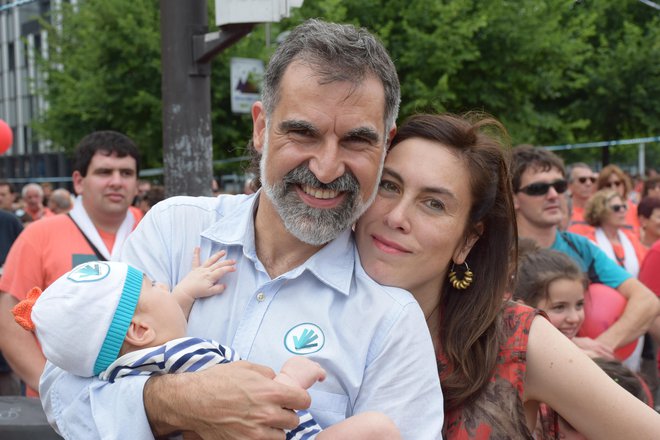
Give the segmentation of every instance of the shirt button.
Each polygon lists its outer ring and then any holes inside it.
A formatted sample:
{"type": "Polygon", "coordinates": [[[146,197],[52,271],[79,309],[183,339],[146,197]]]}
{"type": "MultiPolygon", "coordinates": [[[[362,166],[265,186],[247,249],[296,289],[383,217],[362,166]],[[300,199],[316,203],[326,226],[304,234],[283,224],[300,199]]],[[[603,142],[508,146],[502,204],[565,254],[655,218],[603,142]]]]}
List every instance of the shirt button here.
{"type": "Polygon", "coordinates": [[[263,302],[265,299],[265,294],[263,292],[259,292],[256,297],[259,302],[263,302]]]}

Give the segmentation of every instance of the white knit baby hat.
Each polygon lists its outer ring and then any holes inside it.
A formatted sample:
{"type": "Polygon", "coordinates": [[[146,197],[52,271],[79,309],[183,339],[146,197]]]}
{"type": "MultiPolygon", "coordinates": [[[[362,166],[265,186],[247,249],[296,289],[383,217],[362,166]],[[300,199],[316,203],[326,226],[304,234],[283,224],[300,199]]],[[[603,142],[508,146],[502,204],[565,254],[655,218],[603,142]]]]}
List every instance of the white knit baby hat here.
{"type": "Polygon", "coordinates": [[[36,334],[46,358],[55,365],[73,374],[86,377],[96,376],[107,368],[118,356],[139,299],[143,278],[142,272],[125,263],[93,261],[81,264],[59,278],[40,295],[33,307],[31,316],[34,323],[36,334]]]}

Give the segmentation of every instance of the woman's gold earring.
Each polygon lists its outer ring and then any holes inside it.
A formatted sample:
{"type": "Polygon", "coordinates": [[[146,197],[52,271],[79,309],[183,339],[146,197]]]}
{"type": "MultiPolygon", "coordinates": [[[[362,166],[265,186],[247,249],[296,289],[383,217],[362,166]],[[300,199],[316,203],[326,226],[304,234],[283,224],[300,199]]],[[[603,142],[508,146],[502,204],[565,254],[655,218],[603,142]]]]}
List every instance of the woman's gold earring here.
{"type": "Polygon", "coordinates": [[[463,273],[463,278],[458,280],[457,274],[454,267],[454,263],[452,263],[452,267],[449,273],[448,277],[451,284],[455,289],[460,290],[464,290],[468,288],[472,284],[473,280],[473,274],[468,265],[465,261],[465,270],[463,273]]]}

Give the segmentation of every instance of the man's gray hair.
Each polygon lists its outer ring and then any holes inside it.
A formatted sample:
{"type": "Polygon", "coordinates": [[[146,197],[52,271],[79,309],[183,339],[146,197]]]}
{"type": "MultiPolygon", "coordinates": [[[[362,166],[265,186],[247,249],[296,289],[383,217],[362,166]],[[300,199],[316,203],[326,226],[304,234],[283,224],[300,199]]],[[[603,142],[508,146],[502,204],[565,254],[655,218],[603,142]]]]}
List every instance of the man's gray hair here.
{"type": "Polygon", "coordinates": [[[573,178],[573,170],[580,168],[587,169],[593,172],[592,167],[587,164],[583,162],[577,162],[572,164],[567,167],[567,173],[568,179],[572,184],[573,178]]]}
{"type": "Polygon", "coordinates": [[[384,88],[385,96],[384,122],[386,131],[395,123],[398,114],[400,99],[400,85],[394,64],[383,45],[370,32],[363,28],[358,29],[352,25],[331,23],[315,19],[310,19],[293,29],[277,49],[270,60],[265,74],[262,98],[267,118],[271,115],[279,101],[279,87],[286,68],[295,61],[304,61],[319,75],[323,84],[346,80],[358,86],[370,73],[381,80],[384,88]]]}
{"type": "Polygon", "coordinates": [[[21,191],[21,195],[23,198],[26,197],[28,191],[31,190],[36,190],[39,194],[41,198],[44,194],[43,189],[39,184],[35,183],[28,183],[23,187],[21,191]]]}

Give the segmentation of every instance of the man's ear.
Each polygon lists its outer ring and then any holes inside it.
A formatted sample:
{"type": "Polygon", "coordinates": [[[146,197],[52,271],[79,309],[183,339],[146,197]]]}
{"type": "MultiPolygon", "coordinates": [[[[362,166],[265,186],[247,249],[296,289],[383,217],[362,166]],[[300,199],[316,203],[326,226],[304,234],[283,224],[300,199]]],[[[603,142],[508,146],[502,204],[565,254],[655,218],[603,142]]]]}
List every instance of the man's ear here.
{"type": "Polygon", "coordinates": [[[256,101],[252,106],[252,110],[251,110],[253,122],[253,143],[255,150],[259,153],[263,153],[263,145],[265,136],[266,124],[266,115],[265,110],[261,101],[256,101]]]}
{"type": "Polygon", "coordinates": [[[391,143],[397,132],[397,128],[396,124],[393,124],[389,131],[387,140],[386,145],[386,150],[388,150],[391,144],[391,143]]]}
{"type": "Polygon", "coordinates": [[[131,321],[125,339],[126,342],[136,347],[148,347],[154,341],[156,336],[155,331],[149,324],[134,317],[131,321]]]}
{"type": "Polygon", "coordinates": [[[82,192],[82,181],[84,178],[79,171],[77,171],[77,170],[73,172],[72,177],[73,184],[76,195],[80,195],[82,192]]]}

